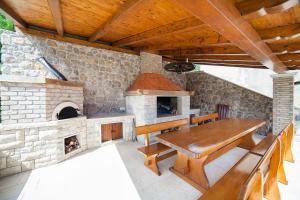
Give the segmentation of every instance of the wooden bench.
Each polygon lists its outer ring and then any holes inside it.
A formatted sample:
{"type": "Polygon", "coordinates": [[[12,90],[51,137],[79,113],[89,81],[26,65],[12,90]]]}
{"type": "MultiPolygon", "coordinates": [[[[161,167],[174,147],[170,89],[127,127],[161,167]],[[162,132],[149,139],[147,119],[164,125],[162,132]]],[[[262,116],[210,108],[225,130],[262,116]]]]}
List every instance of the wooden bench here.
{"type": "Polygon", "coordinates": [[[168,129],[172,129],[173,128],[187,126],[189,122],[189,120],[187,119],[180,119],[182,120],[178,120],[166,122],[155,124],[148,125],[137,127],[135,128],[136,135],[142,135],[144,136],[144,140],[145,146],[137,149],[145,156],[144,165],[150,169],[155,173],[158,175],[161,175],[160,171],[157,165],[157,162],[165,159],[176,154],[176,151],[172,151],[165,154],[161,155],[160,154],[167,151],[171,149],[171,148],[161,143],[158,143],[150,144],[149,139],[149,135],[154,132],[161,131],[168,129]]]}
{"type": "Polygon", "coordinates": [[[204,123],[204,122],[209,120],[216,121],[218,118],[218,113],[214,113],[210,114],[201,116],[193,117],[191,121],[193,124],[195,123],[199,123],[197,124],[200,125],[204,123]]]}
{"type": "MultiPolygon", "coordinates": [[[[258,154],[249,152],[231,169],[214,185],[205,193],[200,198],[200,200],[205,200],[226,199],[230,200],[243,199],[262,199],[262,194],[269,199],[275,200],[280,198],[279,190],[277,183],[277,177],[278,169],[280,161],[280,144],[279,139],[275,139],[272,143],[266,142],[260,144],[270,144],[269,147],[262,151],[262,147],[257,148],[258,152],[264,152],[263,156],[258,154]],[[259,185],[263,185],[263,192],[262,190],[262,186],[259,185]]],[[[274,138],[268,137],[270,139],[274,138]]]]}

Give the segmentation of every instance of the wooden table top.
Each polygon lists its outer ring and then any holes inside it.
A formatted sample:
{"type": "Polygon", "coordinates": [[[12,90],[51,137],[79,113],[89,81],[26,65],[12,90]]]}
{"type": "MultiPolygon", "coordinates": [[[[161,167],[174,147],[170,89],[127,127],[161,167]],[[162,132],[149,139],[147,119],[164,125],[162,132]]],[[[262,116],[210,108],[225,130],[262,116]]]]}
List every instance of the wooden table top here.
{"type": "Polygon", "coordinates": [[[256,119],[239,119],[231,118],[208,123],[203,125],[193,127],[184,129],[178,131],[161,134],[156,137],[158,141],[179,151],[191,157],[198,158],[208,155],[213,152],[250,133],[265,125],[265,121],[256,119]]]}

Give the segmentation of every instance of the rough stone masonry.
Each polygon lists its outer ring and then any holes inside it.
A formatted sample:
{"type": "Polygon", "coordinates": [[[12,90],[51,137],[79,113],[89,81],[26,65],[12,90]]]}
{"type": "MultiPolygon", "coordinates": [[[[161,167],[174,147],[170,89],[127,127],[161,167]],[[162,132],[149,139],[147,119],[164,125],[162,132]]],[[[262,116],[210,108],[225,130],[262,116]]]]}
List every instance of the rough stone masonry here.
{"type": "MultiPolygon", "coordinates": [[[[84,114],[88,115],[92,115],[96,112],[116,112],[120,110],[120,107],[125,107],[125,92],[141,71],[141,58],[140,56],[123,53],[64,42],[54,40],[22,33],[22,32],[3,31],[1,32],[2,54],[1,60],[3,64],[3,74],[39,77],[44,76],[48,78],[53,78],[41,64],[36,59],[42,56],[44,57],[71,81],[77,81],[83,84],[84,88],[84,114]]],[[[185,76],[173,73],[165,72],[161,66],[156,66],[161,69],[154,71],[159,71],[169,78],[185,87],[185,76]]],[[[149,62],[148,66],[153,63],[151,59],[147,59],[144,61],[149,62]]]]}

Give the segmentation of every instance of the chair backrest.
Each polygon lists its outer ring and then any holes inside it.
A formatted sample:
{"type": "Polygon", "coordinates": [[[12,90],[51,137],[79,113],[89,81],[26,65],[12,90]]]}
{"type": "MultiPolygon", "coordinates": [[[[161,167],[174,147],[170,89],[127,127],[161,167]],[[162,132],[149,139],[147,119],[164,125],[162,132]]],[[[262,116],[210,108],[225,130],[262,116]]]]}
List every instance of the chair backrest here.
{"type": "Polygon", "coordinates": [[[217,111],[219,116],[219,120],[224,119],[228,117],[229,109],[229,105],[219,104],[217,106],[217,111]]]}
{"type": "Polygon", "coordinates": [[[249,177],[245,184],[242,185],[241,191],[239,195],[238,200],[262,200],[263,198],[263,175],[260,169],[256,171],[254,171],[249,177]]]}
{"type": "Polygon", "coordinates": [[[183,119],[171,121],[154,124],[147,125],[143,126],[136,127],[135,130],[136,135],[145,135],[145,145],[148,146],[149,144],[149,134],[153,133],[154,132],[160,131],[172,128],[187,126],[189,123],[189,119],[185,118],[187,119],[183,119]]]}
{"type": "Polygon", "coordinates": [[[193,117],[192,119],[192,123],[196,123],[201,124],[199,123],[204,122],[208,120],[217,120],[219,118],[218,113],[212,113],[210,114],[201,116],[193,117]]]}

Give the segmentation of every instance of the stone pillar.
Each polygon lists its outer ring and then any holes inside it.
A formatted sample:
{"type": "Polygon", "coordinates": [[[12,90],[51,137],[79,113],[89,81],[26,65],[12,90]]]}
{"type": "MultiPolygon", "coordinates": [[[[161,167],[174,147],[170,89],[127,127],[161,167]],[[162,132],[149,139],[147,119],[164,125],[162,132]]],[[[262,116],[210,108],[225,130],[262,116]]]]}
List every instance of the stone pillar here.
{"type": "Polygon", "coordinates": [[[272,75],[273,81],[273,134],[278,135],[289,123],[294,121],[294,75],[296,74],[288,73],[284,73],[282,74],[278,74],[272,75]]]}
{"type": "Polygon", "coordinates": [[[162,66],[162,56],[145,52],[141,52],[140,54],[141,60],[141,73],[161,73],[163,69],[162,66]]]}

